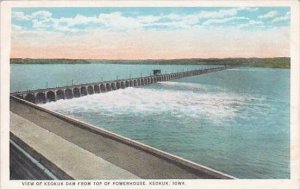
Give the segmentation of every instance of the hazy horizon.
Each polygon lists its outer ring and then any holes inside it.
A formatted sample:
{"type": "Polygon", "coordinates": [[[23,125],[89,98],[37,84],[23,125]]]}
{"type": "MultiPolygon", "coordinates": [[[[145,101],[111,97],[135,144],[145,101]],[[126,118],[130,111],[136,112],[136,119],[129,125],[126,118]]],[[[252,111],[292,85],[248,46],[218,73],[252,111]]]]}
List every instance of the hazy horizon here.
{"type": "Polygon", "coordinates": [[[56,59],[76,60],[92,60],[115,61],[138,61],[155,60],[182,60],[197,59],[201,59],[205,60],[212,59],[263,59],[280,58],[289,58],[291,57],[283,56],[279,56],[277,57],[231,57],[217,58],[213,57],[209,58],[202,58],[198,57],[192,58],[186,58],[168,59],[92,59],[86,58],[82,59],[74,58],[59,58],[61,57],[53,58],[30,58],[26,57],[22,58],[18,57],[12,57],[9,59],[43,59],[47,60],[56,59]]]}

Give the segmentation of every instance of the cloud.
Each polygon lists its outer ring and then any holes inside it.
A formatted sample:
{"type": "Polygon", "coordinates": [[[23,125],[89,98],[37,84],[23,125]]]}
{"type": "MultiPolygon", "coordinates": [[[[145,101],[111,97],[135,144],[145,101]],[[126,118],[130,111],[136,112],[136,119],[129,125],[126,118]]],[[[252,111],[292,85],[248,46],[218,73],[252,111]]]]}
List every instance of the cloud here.
{"type": "Polygon", "coordinates": [[[199,20],[212,19],[218,19],[235,16],[240,11],[246,9],[234,8],[229,9],[222,9],[214,11],[200,11],[196,13],[190,14],[184,14],[180,15],[172,13],[168,14],[155,15],[131,16],[125,16],[120,12],[102,13],[98,15],[91,16],[87,16],[79,14],[73,17],[62,17],[58,18],[52,17],[52,13],[48,11],[42,10],[34,12],[30,14],[26,14],[23,12],[14,12],[14,18],[21,20],[32,21],[32,27],[38,30],[48,29],[52,29],[57,31],[68,32],[75,32],[85,30],[90,27],[90,28],[99,27],[103,29],[112,30],[139,30],[147,28],[162,27],[166,29],[180,29],[189,29],[195,25],[199,24],[199,20]],[[81,27],[83,24],[86,28],[81,27]]]}
{"type": "MultiPolygon", "coordinates": [[[[57,18],[49,17],[50,15],[49,14],[45,15],[42,19],[36,20],[38,19],[32,20],[32,21],[36,29],[37,28],[44,28],[49,27],[51,26],[54,30],[61,31],[66,31],[73,32],[85,30],[86,29],[82,29],[76,28],[76,27],[84,25],[85,26],[101,26],[107,28],[113,29],[122,30],[130,28],[132,29],[141,27],[141,25],[138,20],[132,17],[126,17],[121,14],[123,13],[117,12],[113,12],[111,13],[105,14],[101,14],[94,16],[86,16],[78,14],[76,16],[72,17],[65,17],[57,18]]],[[[146,19],[150,19],[148,18],[140,18],[145,20],[146,19]]]]}
{"type": "Polygon", "coordinates": [[[52,15],[52,13],[48,11],[38,11],[33,13],[32,12],[31,17],[40,19],[47,18],[51,17],[52,15]]]}
{"type": "Polygon", "coordinates": [[[269,12],[265,14],[258,17],[258,18],[263,19],[268,19],[273,18],[278,15],[278,12],[276,11],[269,11],[269,12]]]}
{"type": "Polygon", "coordinates": [[[249,18],[245,17],[228,17],[230,18],[216,19],[211,19],[205,21],[205,23],[204,21],[202,25],[207,25],[218,24],[222,24],[233,21],[242,20],[250,20],[249,18]]]}
{"type": "Polygon", "coordinates": [[[251,12],[259,10],[257,9],[259,8],[249,7],[243,7],[239,8],[239,10],[244,11],[251,11],[251,12]]]}
{"type": "Polygon", "coordinates": [[[12,29],[15,30],[22,30],[22,27],[14,24],[12,24],[12,29]]]}
{"type": "Polygon", "coordinates": [[[199,17],[202,18],[223,18],[227,16],[234,16],[238,13],[239,9],[232,8],[234,9],[227,9],[215,11],[204,11],[198,14],[199,17]]]}
{"type": "Polygon", "coordinates": [[[34,19],[41,19],[50,18],[52,15],[52,13],[48,11],[37,11],[31,14],[25,14],[24,12],[20,11],[13,11],[12,13],[12,17],[18,19],[16,20],[24,21],[28,21],[34,19]]]}
{"type": "Polygon", "coordinates": [[[249,22],[247,23],[238,25],[238,28],[244,28],[252,26],[258,26],[263,27],[264,25],[265,24],[261,21],[249,20],[249,22]]]}
{"type": "Polygon", "coordinates": [[[12,17],[20,21],[27,21],[31,19],[31,16],[30,15],[26,15],[24,12],[18,11],[13,11],[12,13],[12,17]]]}
{"type": "MultiPolygon", "coordinates": [[[[235,22],[236,26],[240,28],[246,28],[250,26],[263,27],[264,23],[261,21],[253,20],[245,16],[240,16],[238,12],[245,11],[257,11],[259,8],[251,7],[240,7],[236,8],[224,8],[216,10],[199,10],[198,12],[186,13],[174,13],[148,14],[142,14],[126,15],[118,11],[107,13],[102,13],[88,16],[82,14],[78,14],[74,16],[66,17],[54,17],[51,12],[44,10],[40,10],[29,14],[19,11],[13,11],[13,15],[16,20],[29,21],[32,23],[27,27],[23,28],[40,31],[45,30],[56,31],[64,33],[72,33],[85,32],[93,30],[120,31],[124,32],[125,31],[156,30],[160,31],[165,30],[189,30],[206,26],[217,28],[223,24],[231,22],[235,22]]],[[[288,19],[286,17],[274,19],[274,15],[279,14],[274,10],[258,17],[262,19],[273,18],[273,22],[277,22],[288,19]]],[[[13,30],[18,28],[14,27],[13,30]]]]}
{"type": "Polygon", "coordinates": [[[147,16],[138,16],[137,18],[140,22],[141,23],[145,24],[157,22],[161,19],[163,18],[161,16],[157,16],[149,15],[147,16]]]}
{"type": "Polygon", "coordinates": [[[283,16],[274,18],[272,21],[273,23],[277,22],[286,21],[290,19],[290,12],[288,12],[283,16]]]}

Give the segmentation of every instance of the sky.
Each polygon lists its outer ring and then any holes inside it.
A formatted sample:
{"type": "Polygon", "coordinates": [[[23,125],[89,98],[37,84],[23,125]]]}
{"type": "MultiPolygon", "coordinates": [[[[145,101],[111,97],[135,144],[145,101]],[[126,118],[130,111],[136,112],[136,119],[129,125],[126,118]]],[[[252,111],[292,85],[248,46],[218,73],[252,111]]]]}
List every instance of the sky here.
{"type": "Polygon", "coordinates": [[[168,59],[191,58],[216,58],[239,57],[275,57],[290,56],[290,9],[286,7],[161,7],[130,7],[66,8],[12,8],[12,33],[11,58],[59,58],[82,59],[168,59]]]}

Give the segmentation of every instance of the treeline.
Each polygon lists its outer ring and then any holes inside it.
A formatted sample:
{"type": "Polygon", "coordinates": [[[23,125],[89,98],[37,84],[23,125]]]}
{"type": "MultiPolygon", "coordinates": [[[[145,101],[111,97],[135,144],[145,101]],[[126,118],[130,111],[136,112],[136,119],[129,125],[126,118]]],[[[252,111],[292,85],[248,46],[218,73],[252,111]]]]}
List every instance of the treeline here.
{"type": "Polygon", "coordinates": [[[101,62],[109,63],[113,63],[120,64],[118,63],[137,64],[160,64],[181,65],[187,64],[194,65],[225,65],[223,64],[230,65],[240,66],[251,67],[259,67],[280,68],[290,68],[290,58],[288,57],[278,57],[274,58],[227,58],[219,59],[215,58],[203,59],[198,58],[190,59],[178,59],[164,60],[166,59],[156,60],[152,59],[146,60],[101,60],[101,62]]]}
{"type": "Polygon", "coordinates": [[[281,68],[290,68],[290,57],[277,57],[275,58],[227,58],[219,59],[215,58],[203,59],[199,58],[185,59],[158,59],[136,60],[94,60],[72,59],[25,59],[15,58],[11,59],[11,64],[79,64],[100,63],[123,64],[148,64],[183,65],[187,64],[194,65],[232,65],[236,66],[255,67],[281,68]]]}
{"type": "Polygon", "coordinates": [[[15,64],[89,64],[91,63],[87,60],[79,59],[36,59],[24,58],[26,59],[18,58],[11,58],[10,61],[10,63],[15,64]]]}

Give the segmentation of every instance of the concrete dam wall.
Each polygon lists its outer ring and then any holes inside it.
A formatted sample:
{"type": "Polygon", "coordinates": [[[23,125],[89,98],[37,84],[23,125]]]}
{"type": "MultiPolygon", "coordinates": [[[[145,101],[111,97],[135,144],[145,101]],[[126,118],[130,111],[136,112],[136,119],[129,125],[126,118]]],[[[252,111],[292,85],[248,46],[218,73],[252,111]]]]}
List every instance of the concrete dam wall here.
{"type": "Polygon", "coordinates": [[[183,78],[184,77],[188,77],[213,72],[220,71],[229,68],[228,66],[219,66],[213,68],[203,69],[174,73],[166,74],[152,75],[144,77],[136,78],[124,79],[111,81],[107,81],[91,83],[76,85],[53,88],[41,89],[12,93],[11,95],[16,96],[27,101],[38,104],[41,103],[45,103],[62,99],[70,99],[93,94],[96,93],[101,93],[108,92],[114,90],[123,89],[129,87],[135,87],[152,84],[154,83],[166,81],[183,78]]]}

